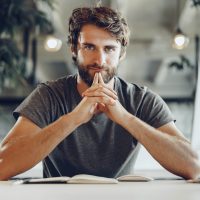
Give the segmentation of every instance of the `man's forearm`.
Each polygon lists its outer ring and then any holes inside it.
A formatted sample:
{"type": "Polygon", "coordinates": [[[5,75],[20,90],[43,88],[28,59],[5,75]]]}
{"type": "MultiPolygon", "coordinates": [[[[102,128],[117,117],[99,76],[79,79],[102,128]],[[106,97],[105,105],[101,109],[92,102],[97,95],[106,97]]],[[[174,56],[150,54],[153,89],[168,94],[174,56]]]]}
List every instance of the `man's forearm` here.
{"type": "Polygon", "coordinates": [[[149,152],[160,164],[168,170],[187,179],[190,178],[195,178],[200,172],[200,166],[199,166],[197,154],[191,149],[190,144],[183,139],[179,137],[173,136],[162,132],[150,126],[136,117],[128,113],[126,120],[123,120],[122,126],[129,131],[129,133],[135,137],[149,152]]]}
{"type": "Polygon", "coordinates": [[[77,127],[76,121],[72,113],[61,117],[56,121],[38,132],[33,134],[29,134],[28,132],[24,135],[20,137],[15,139],[11,139],[2,143],[0,150],[0,179],[7,179],[15,175],[23,172],[29,169],[42,160],[65,138],[77,127]]]}

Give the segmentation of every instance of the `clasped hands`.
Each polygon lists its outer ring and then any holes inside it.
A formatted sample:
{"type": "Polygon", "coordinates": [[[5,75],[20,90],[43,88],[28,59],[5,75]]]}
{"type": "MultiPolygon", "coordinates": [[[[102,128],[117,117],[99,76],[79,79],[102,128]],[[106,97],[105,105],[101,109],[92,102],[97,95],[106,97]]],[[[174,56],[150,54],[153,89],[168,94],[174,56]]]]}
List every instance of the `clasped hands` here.
{"type": "Polygon", "coordinates": [[[95,113],[96,114],[100,112],[104,112],[113,122],[119,123],[124,120],[124,115],[128,113],[120,103],[119,104],[117,93],[112,89],[107,86],[104,82],[102,77],[100,73],[96,73],[94,77],[92,86],[82,93],[83,100],[82,98],[82,100],[73,111],[73,112],[77,114],[77,116],[79,119],[79,124],[85,123],[89,121],[95,113]]]}

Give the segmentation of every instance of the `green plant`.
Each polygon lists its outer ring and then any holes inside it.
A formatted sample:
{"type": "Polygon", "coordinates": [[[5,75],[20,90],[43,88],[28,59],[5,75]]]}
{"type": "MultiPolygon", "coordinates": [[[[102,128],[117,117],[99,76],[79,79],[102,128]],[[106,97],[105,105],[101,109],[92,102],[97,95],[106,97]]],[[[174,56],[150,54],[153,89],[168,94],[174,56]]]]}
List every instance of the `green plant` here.
{"type": "Polygon", "coordinates": [[[32,84],[34,83],[34,76],[36,67],[37,59],[37,38],[38,34],[48,34],[54,32],[53,26],[45,12],[41,11],[37,6],[39,2],[48,5],[52,10],[54,7],[54,0],[0,0],[0,58],[0,83],[2,86],[6,78],[22,77],[20,78],[25,80],[22,81],[32,84]],[[32,68],[32,72],[28,77],[26,71],[26,64],[28,59],[29,52],[31,49],[32,61],[33,65],[32,68]]]}
{"type": "Polygon", "coordinates": [[[191,63],[189,59],[183,55],[178,56],[180,57],[179,61],[171,61],[173,62],[169,63],[169,67],[171,68],[174,67],[179,70],[185,70],[183,69],[187,67],[188,68],[194,69],[194,67],[191,63]]]}
{"type": "Polygon", "coordinates": [[[17,74],[21,75],[25,74],[25,61],[23,55],[18,49],[16,45],[12,40],[8,39],[0,39],[0,75],[1,73],[0,80],[0,84],[3,85],[5,77],[6,78],[14,79],[17,74]]]}

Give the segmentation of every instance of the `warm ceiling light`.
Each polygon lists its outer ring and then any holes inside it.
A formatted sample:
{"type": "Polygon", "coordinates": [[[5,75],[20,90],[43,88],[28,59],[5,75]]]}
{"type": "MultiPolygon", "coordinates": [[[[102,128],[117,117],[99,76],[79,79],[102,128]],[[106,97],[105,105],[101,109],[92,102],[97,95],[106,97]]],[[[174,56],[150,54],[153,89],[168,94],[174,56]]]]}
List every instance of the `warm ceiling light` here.
{"type": "Polygon", "coordinates": [[[182,32],[180,28],[178,28],[174,37],[173,42],[173,47],[180,50],[185,48],[185,46],[186,48],[189,42],[189,38],[182,32]]]}
{"type": "Polygon", "coordinates": [[[46,40],[45,39],[45,43],[44,46],[47,51],[54,52],[59,51],[62,45],[62,41],[59,39],[53,36],[48,36],[46,40]]]}

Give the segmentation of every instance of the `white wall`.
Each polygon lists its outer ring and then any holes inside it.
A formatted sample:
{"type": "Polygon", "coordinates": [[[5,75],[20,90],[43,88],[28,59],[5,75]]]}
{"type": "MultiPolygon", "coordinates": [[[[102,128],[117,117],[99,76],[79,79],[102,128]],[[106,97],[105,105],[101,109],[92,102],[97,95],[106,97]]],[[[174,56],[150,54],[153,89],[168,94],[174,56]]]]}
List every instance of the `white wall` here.
{"type": "MultiPolygon", "coordinates": [[[[192,145],[194,148],[195,149],[200,152],[200,73],[199,71],[198,76],[196,90],[195,104],[194,107],[194,119],[193,123],[192,140],[192,145]]],[[[200,69],[200,66],[199,67],[200,69]]]]}

